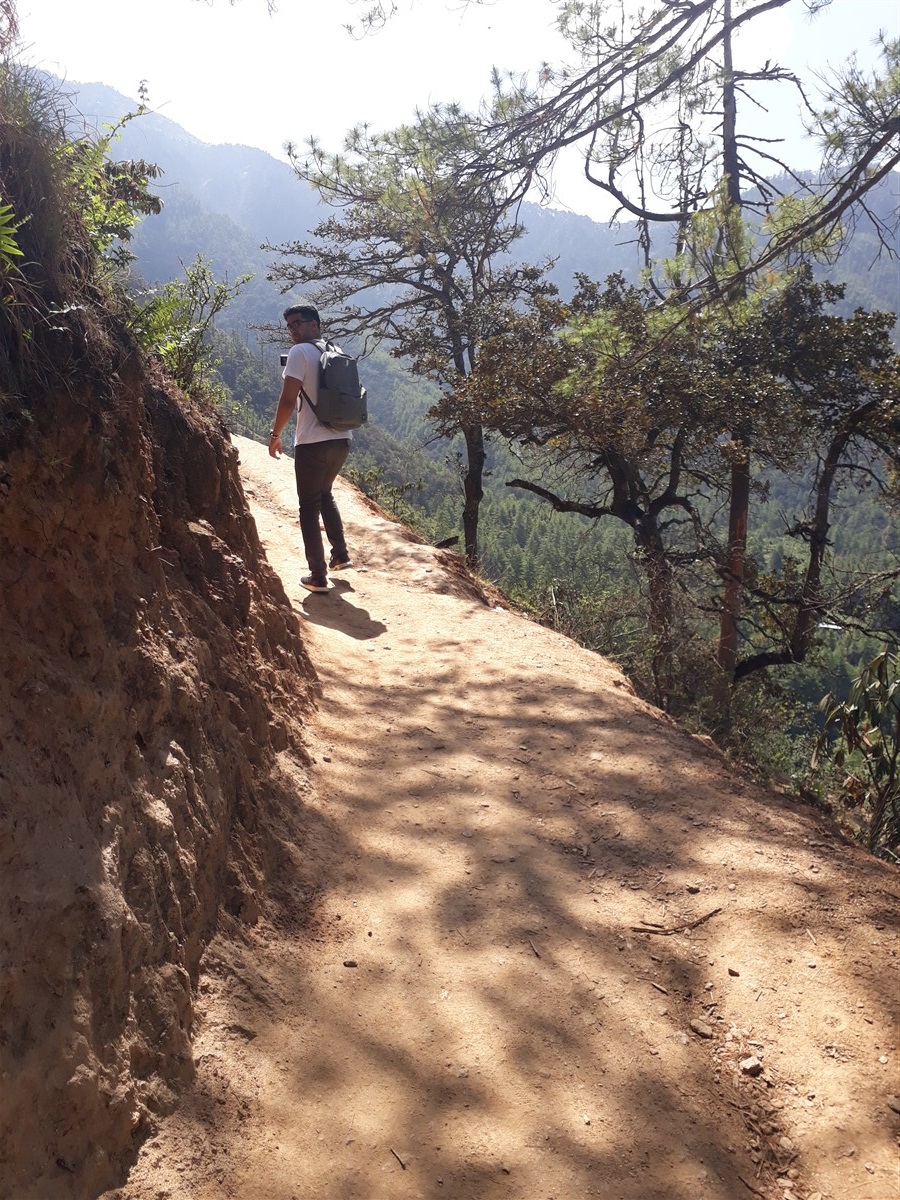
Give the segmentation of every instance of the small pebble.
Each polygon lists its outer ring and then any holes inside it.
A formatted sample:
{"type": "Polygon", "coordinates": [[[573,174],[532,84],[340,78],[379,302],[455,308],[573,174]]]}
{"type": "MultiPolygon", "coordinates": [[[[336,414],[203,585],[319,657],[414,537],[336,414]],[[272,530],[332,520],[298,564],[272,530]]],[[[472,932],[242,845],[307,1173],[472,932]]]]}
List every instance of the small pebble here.
{"type": "Polygon", "coordinates": [[[748,1076],[755,1077],[761,1074],[763,1069],[761,1061],[755,1056],[751,1056],[741,1061],[739,1065],[742,1072],[748,1076]]]}
{"type": "Polygon", "coordinates": [[[690,1028],[699,1036],[708,1039],[713,1038],[713,1031],[711,1027],[704,1022],[695,1018],[690,1021],[690,1028]]]}

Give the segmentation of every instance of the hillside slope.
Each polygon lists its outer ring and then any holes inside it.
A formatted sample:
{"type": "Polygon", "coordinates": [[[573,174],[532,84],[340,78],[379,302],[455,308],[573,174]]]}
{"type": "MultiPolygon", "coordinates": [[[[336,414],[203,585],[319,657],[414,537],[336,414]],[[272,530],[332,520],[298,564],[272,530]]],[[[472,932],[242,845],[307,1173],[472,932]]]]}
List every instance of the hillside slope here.
{"type": "Polygon", "coordinates": [[[257,926],[218,935],[203,962],[194,1052],[198,1079],[178,1110],[147,1143],[129,1181],[108,1200],[374,1200],[420,1197],[460,1200],[731,1200],[820,1196],[880,1200],[897,1195],[897,940],[898,872],[847,844],[821,816],[749,786],[710,748],[637,699],[610,664],[483,597],[450,555],[421,545],[343,485],[340,494],[357,568],[323,597],[304,593],[291,464],[269,460],[264,447],[238,439],[241,475],[266,552],[301,620],[323,693],[309,724],[310,779],[282,752],[272,777],[294,793],[307,837],[306,850],[279,874],[281,907],[266,906],[257,926]],[[289,900],[317,895],[312,926],[289,900]]]}

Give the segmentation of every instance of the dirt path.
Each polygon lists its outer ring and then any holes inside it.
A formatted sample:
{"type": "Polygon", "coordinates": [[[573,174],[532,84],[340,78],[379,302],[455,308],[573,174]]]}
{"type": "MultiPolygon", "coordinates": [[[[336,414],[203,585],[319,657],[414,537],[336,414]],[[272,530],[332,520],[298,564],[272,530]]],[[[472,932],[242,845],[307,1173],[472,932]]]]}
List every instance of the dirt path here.
{"type": "Polygon", "coordinates": [[[707,748],[635,698],[621,674],[571,642],[479,599],[445,554],[414,543],[347,488],[339,493],[356,569],[325,596],[310,596],[298,586],[303,565],[290,461],[273,464],[262,447],[238,438],[244,479],[261,536],[308,634],[323,693],[310,727],[312,782],[284,755],[310,829],[296,890],[318,893],[316,924],[307,935],[262,921],[241,942],[219,937],[206,958],[197,1086],[144,1150],[127,1186],[109,1194],[117,1200],[495,1200],[741,1200],[755,1196],[881,1200],[898,1196],[897,1117],[887,1097],[898,1092],[896,917],[900,875],[837,839],[821,819],[747,787],[707,748]],[[739,1066],[752,1056],[762,1067],[755,1077],[739,1066]]]}

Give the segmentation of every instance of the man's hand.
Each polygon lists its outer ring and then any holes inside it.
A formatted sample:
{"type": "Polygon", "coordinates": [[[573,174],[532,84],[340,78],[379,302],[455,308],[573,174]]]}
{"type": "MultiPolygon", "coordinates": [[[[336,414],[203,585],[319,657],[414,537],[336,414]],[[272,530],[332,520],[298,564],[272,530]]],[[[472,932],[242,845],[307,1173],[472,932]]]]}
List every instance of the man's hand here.
{"type": "Polygon", "coordinates": [[[269,455],[274,458],[280,458],[283,452],[283,448],[281,435],[277,434],[278,429],[283,434],[288,427],[291,421],[297,418],[298,404],[301,382],[299,378],[286,376],[283,380],[277,408],[270,433],[269,442],[269,455]]]}

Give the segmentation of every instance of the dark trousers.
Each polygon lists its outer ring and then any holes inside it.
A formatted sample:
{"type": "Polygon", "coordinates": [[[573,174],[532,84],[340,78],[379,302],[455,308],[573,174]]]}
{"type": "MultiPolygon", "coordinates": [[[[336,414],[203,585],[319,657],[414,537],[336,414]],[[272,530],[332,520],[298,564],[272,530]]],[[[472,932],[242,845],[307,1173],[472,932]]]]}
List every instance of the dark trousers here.
{"type": "Polygon", "coordinates": [[[327,441],[296,445],[294,455],[295,474],[299,506],[299,518],[305,553],[310,572],[316,581],[324,581],[327,573],[323,542],[319,524],[320,514],[332,551],[332,559],[345,562],[349,557],[341,518],[332,494],[332,486],[348,455],[350,444],[348,439],[332,439],[327,441]]]}

